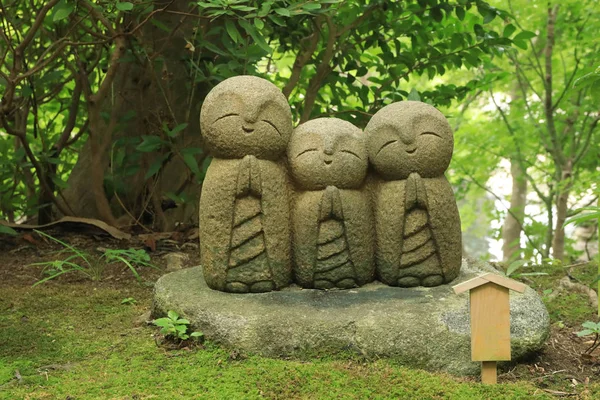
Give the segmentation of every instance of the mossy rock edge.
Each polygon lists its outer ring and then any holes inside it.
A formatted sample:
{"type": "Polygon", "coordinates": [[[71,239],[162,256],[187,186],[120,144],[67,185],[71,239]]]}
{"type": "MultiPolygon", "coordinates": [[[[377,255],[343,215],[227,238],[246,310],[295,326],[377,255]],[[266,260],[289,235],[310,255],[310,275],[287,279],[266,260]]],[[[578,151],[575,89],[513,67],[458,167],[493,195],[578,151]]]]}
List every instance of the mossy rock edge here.
{"type": "MultiPolygon", "coordinates": [[[[231,349],[271,357],[290,357],[303,358],[319,355],[335,356],[354,352],[366,357],[394,359],[407,366],[460,375],[474,375],[479,373],[479,363],[470,362],[470,340],[468,294],[455,295],[452,286],[486,272],[499,273],[486,263],[463,259],[460,275],[451,284],[432,288],[405,288],[391,287],[375,282],[358,289],[325,291],[301,289],[295,286],[276,292],[253,294],[235,294],[215,291],[206,286],[200,266],[166,274],[156,282],[152,315],[156,317],[164,316],[168,310],[173,310],[189,320],[193,330],[202,331],[207,339],[231,349]]],[[[512,361],[531,356],[542,348],[549,334],[550,323],[548,313],[538,294],[529,286],[523,294],[510,292],[512,361]]]]}

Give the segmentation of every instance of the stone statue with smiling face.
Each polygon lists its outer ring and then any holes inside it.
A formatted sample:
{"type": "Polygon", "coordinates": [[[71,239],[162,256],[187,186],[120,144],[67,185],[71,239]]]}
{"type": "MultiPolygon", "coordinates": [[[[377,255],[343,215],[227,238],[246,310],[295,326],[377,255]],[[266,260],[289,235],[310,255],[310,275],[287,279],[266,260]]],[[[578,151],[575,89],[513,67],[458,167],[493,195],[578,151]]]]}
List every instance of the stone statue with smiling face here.
{"type": "Polygon", "coordinates": [[[374,279],[373,252],[374,232],[370,202],[367,193],[363,190],[368,164],[365,134],[351,123],[335,118],[320,118],[303,123],[293,131],[288,150],[288,161],[296,190],[292,207],[292,218],[294,273],[296,283],[305,288],[328,289],[337,288],[346,289],[360,286],[374,279]]]}
{"type": "Polygon", "coordinates": [[[237,76],[221,82],[208,94],[202,106],[200,119],[202,134],[206,147],[214,157],[207,171],[203,184],[200,205],[200,239],[201,259],[205,280],[210,288],[222,291],[240,293],[277,290],[289,284],[291,279],[291,261],[289,215],[289,183],[286,170],[282,162],[292,130],[292,115],[287,101],[280,90],[273,84],[261,78],[250,76],[237,76]]]}
{"type": "Polygon", "coordinates": [[[372,117],[365,130],[368,137],[368,151],[370,161],[377,175],[372,186],[376,233],[376,267],[379,280],[389,285],[406,287],[423,286],[437,286],[451,281],[457,276],[461,265],[462,248],[460,218],[452,189],[444,174],[450,162],[453,149],[453,131],[442,113],[428,104],[412,101],[405,101],[391,104],[383,108],[372,117]]]}

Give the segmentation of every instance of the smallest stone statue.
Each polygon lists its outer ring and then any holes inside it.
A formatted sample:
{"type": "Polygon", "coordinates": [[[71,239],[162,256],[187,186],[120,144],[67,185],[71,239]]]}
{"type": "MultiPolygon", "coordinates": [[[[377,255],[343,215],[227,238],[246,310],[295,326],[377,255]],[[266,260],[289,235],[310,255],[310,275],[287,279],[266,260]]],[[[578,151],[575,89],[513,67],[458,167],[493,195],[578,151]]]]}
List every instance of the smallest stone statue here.
{"type": "Polygon", "coordinates": [[[361,130],[350,123],[336,118],[321,118],[307,122],[294,129],[288,150],[288,159],[296,190],[292,207],[292,221],[294,268],[295,282],[305,288],[329,289],[334,287],[346,289],[360,286],[374,279],[373,253],[374,235],[371,207],[367,193],[362,189],[367,172],[368,162],[365,136],[361,130]]]}

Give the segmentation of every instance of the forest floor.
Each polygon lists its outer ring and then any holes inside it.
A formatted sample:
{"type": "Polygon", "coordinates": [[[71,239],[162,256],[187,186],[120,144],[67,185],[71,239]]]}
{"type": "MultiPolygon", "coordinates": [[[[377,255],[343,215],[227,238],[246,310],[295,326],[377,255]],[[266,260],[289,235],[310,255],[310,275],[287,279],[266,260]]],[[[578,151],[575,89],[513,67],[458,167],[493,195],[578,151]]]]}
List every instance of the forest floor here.
{"type": "MultiPolygon", "coordinates": [[[[552,324],[551,335],[543,351],[532,359],[509,365],[499,372],[499,386],[482,386],[476,378],[462,378],[403,367],[390,360],[345,356],[315,359],[310,361],[271,359],[228,351],[210,343],[199,344],[173,350],[157,345],[158,331],[146,322],[152,299],[152,284],[165,272],[166,258],[173,253],[185,253],[182,268],[199,265],[198,247],[193,233],[137,237],[126,242],[86,235],[49,231],[53,235],[88,254],[88,260],[97,260],[104,249],[146,248],[159,269],[139,267],[140,283],[126,265],[91,262],[98,280],[91,280],[78,273],[66,274],[40,285],[31,286],[44,277],[43,267],[30,264],[66,258],[60,246],[34,233],[22,234],[16,238],[0,237],[0,399],[174,399],[178,398],[229,399],[274,398],[282,399],[377,398],[438,399],[510,399],[562,397],[588,399],[600,398],[600,352],[584,353],[593,344],[589,337],[579,338],[576,334],[585,320],[597,321],[596,315],[587,295],[574,291],[557,289],[567,270],[560,267],[548,268],[549,276],[531,277],[526,282],[541,293],[550,313],[552,324]]],[[[591,264],[570,268],[570,276],[582,282],[592,282],[597,267],[591,264]]]]}

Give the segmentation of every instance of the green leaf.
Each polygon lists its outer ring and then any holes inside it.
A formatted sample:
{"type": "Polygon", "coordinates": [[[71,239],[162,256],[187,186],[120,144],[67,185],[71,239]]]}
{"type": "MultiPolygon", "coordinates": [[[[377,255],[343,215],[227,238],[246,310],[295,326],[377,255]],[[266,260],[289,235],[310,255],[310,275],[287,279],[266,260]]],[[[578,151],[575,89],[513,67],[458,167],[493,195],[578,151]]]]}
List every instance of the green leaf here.
{"type": "Polygon", "coordinates": [[[171,310],[169,310],[167,314],[170,319],[174,321],[176,321],[179,317],[179,315],[175,312],[171,310]]]}
{"type": "Polygon", "coordinates": [[[218,8],[222,7],[220,4],[216,3],[211,3],[199,1],[196,4],[203,8],[218,8]]]}
{"type": "Polygon", "coordinates": [[[595,331],[588,329],[587,329],[577,332],[577,336],[580,337],[590,335],[595,333],[595,331]]]}
{"type": "Polygon", "coordinates": [[[280,18],[277,16],[271,14],[271,15],[268,16],[269,19],[276,24],[283,27],[286,27],[286,25],[284,21],[280,18]]]}
{"type": "Polygon", "coordinates": [[[525,260],[519,260],[512,262],[507,269],[506,274],[506,276],[510,276],[516,271],[525,265],[529,261],[525,260]]]}
{"type": "Polygon", "coordinates": [[[190,325],[188,324],[190,324],[189,320],[185,319],[179,319],[175,322],[178,324],[190,325]]]}
{"type": "Polygon", "coordinates": [[[134,6],[133,5],[131,2],[118,2],[120,3],[116,3],[116,8],[121,11],[128,11],[132,10],[134,6]]]}
{"type": "Polygon", "coordinates": [[[239,39],[239,34],[235,25],[230,19],[226,19],[225,26],[228,34],[235,43],[238,43],[239,39]]]}
{"type": "Polygon", "coordinates": [[[249,23],[243,19],[238,20],[240,24],[244,29],[248,35],[250,35],[256,44],[268,54],[272,53],[273,50],[268,44],[262,35],[256,30],[254,26],[249,23]]]}
{"type": "Polygon", "coordinates": [[[153,162],[148,169],[144,177],[144,180],[146,180],[153,176],[159,172],[164,162],[171,154],[171,152],[168,153],[154,160],[153,162]]]}
{"type": "Polygon", "coordinates": [[[15,230],[10,227],[0,224],[0,234],[12,235],[13,236],[18,234],[15,230]]]}
{"type": "Polygon", "coordinates": [[[256,28],[260,30],[264,28],[264,23],[261,19],[257,18],[256,17],[253,21],[253,22],[256,27],[256,28]]]}
{"type": "Polygon", "coordinates": [[[513,40],[516,41],[525,41],[537,36],[536,33],[529,31],[521,31],[515,36],[513,40]]]}
{"type": "Polygon", "coordinates": [[[312,11],[316,10],[321,9],[321,4],[317,3],[305,3],[302,7],[303,9],[308,11],[312,11]]]}
{"type": "Polygon", "coordinates": [[[588,221],[593,220],[600,218],[600,211],[596,212],[590,213],[576,215],[568,219],[564,222],[563,227],[565,226],[573,223],[578,224],[588,221]]]}
{"type": "Polygon", "coordinates": [[[412,101],[421,101],[421,99],[418,91],[413,87],[410,92],[407,98],[407,100],[412,101]]]}
{"type": "Polygon", "coordinates": [[[202,337],[205,335],[201,332],[195,331],[190,334],[191,337],[202,337]]]}
{"type": "Polygon", "coordinates": [[[513,24],[509,24],[505,26],[503,33],[503,37],[507,38],[509,37],[515,32],[516,28],[513,24]]]}
{"type": "Polygon", "coordinates": [[[194,175],[199,176],[201,173],[196,159],[193,154],[188,153],[184,153],[183,155],[183,159],[187,167],[191,170],[194,175]]]}
{"type": "Polygon", "coordinates": [[[463,21],[465,17],[465,13],[466,15],[464,8],[461,7],[457,7],[455,10],[456,15],[460,21],[463,21]]]}
{"type": "Polygon", "coordinates": [[[582,325],[584,328],[596,330],[600,328],[600,324],[591,321],[587,321],[583,323],[582,324],[582,325]]]}
{"type": "Polygon", "coordinates": [[[136,146],[136,150],[144,153],[156,151],[161,148],[164,143],[162,139],[157,136],[153,136],[143,135],[142,138],[142,143],[136,146]]]}
{"type": "Polygon", "coordinates": [[[177,136],[178,133],[185,129],[188,125],[188,123],[182,123],[180,124],[179,124],[170,131],[166,130],[166,132],[168,136],[173,138],[173,137],[177,136]]]}
{"type": "Polygon", "coordinates": [[[524,50],[528,49],[527,42],[526,42],[522,40],[514,40],[513,38],[513,43],[518,47],[524,50]]]}
{"type": "Polygon", "coordinates": [[[59,2],[56,6],[55,11],[53,15],[53,22],[57,22],[66,18],[73,12],[74,8],[74,4],[68,3],[64,0],[59,2]]]}
{"type": "Polygon", "coordinates": [[[290,11],[288,9],[284,8],[279,8],[275,9],[275,12],[280,15],[287,17],[290,17],[291,15],[290,11]]]}
{"type": "Polygon", "coordinates": [[[573,87],[586,86],[590,86],[595,83],[599,81],[600,81],[600,67],[595,71],[584,75],[574,81],[573,87]]]}
{"type": "Polygon", "coordinates": [[[160,318],[153,321],[153,324],[157,326],[166,328],[172,325],[172,321],[168,318],[160,318]]]}

